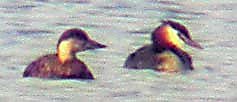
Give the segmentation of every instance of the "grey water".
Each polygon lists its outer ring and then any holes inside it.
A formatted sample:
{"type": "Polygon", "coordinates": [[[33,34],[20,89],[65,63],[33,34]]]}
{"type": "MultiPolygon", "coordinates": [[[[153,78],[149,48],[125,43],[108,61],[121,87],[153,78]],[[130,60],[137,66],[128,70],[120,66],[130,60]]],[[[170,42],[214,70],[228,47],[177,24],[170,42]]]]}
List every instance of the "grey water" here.
{"type": "Polygon", "coordinates": [[[237,0],[181,0],[177,1],[173,0],[0,0],[0,57],[0,102],[79,102],[155,102],[159,101],[164,102],[182,102],[186,101],[199,102],[235,102],[237,99],[237,34],[237,0]],[[177,21],[185,25],[191,32],[193,39],[201,44],[205,48],[201,50],[189,48],[187,50],[192,56],[195,70],[186,74],[174,73],[161,73],[150,70],[129,70],[122,67],[127,56],[141,46],[150,43],[150,33],[158,26],[163,19],[169,19],[177,21]],[[43,55],[51,53],[55,53],[55,49],[57,41],[62,32],[70,28],[79,28],[88,32],[90,37],[109,46],[109,48],[83,52],[77,54],[78,58],[87,64],[96,78],[94,81],[70,80],[49,80],[33,78],[23,78],[22,74],[25,68],[30,62],[43,55]]]}

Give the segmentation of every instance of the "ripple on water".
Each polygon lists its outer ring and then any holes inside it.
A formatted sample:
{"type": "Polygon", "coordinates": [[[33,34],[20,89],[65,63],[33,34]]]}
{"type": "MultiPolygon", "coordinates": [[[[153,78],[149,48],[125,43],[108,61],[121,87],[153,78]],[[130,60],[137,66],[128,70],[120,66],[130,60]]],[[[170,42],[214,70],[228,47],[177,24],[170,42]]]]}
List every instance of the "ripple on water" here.
{"type": "Polygon", "coordinates": [[[49,30],[33,29],[24,29],[20,30],[16,30],[16,34],[19,35],[35,35],[48,34],[52,34],[53,32],[49,30]]]}

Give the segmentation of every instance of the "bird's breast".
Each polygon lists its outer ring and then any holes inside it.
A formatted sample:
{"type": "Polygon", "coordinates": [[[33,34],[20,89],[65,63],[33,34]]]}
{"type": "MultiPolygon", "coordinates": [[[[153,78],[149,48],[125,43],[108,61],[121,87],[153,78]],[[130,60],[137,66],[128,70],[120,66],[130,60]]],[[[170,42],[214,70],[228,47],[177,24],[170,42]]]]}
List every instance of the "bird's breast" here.
{"type": "Polygon", "coordinates": [[[164,52],[157,54],[154,56],[154,59],[156,63],[155,70],[159,71],[172,72],[178,72],[182,70],[183,68],[182,69],[183,65],[182,62],[181,62],[179,57],[170,51],[164,51],[164,52]]]}

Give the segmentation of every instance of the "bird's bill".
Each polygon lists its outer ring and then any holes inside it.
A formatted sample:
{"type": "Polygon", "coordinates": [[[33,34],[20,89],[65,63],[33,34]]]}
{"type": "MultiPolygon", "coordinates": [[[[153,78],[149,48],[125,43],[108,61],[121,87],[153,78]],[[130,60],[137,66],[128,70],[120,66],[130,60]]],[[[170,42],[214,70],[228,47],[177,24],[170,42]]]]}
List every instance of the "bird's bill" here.
{"type": "Polygon", "coordinates": [[[106,45],[99,43],[95,41],[92,40],[90,41],[86,44],[86,49],[92,49],[103,48],[108,47],[106,45]]]}
{"type": "Polygon", "coordinates": [[[183,41],[190,46],[200,49],[204,49],[203,48],[199,43],[194,41],[190,39],[187,39],[187,38],[183,41]]]}

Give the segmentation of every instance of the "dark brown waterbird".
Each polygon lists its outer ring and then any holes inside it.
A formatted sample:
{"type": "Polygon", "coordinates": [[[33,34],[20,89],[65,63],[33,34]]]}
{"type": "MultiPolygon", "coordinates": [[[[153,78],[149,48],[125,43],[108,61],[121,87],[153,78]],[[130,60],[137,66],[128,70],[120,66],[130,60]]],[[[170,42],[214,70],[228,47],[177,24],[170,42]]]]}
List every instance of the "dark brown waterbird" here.
{"type": "Polygon", "coordinates": [[[160,26],[155,29],[152,33],[151,40],[152,40],[152,44],[144,46],[145,47],[140,48],[133,53],[129,55],[126,61],[125,62],[124,67],[128,68],[137,69],[144,69],[148,68],[149,69],[153,69],[157,71],[173,72],[177,72],[187,70],[192,70],[194,69],[191,56],[184,50],[184,45],[186,44],[196,48],[202,49],[202,47],[198,43],[193,40],[192,39],[189,32],[185,26],[177,22],[169,20],[164,20],[160,26]]]}
{"type": "Polygon", "coordinates": [[[76,58],[76,53],[79,52],[91,49],[105,48],[107,46],[102,44],[101,44],[93,40],[88,36],[86,32],[80,29],[70,29],[68,30],[67,30],[63,33],[58,41],[57,46],[57,53],[55,54],[51,54],[43,56],[34,61],[30,64],[28,65],[23,74],[23,77],[33,77],[44,78],[63,79],[94,79],[94,77],[91,72],[83,62],[76,58]]]}

